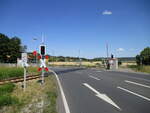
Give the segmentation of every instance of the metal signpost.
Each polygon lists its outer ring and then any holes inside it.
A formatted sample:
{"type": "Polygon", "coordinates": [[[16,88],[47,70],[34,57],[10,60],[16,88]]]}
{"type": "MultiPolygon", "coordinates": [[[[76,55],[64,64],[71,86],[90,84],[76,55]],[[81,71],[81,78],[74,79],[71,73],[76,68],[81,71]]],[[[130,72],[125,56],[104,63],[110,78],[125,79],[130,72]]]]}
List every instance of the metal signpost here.
{"type": "Polygon", "coordinates": [[[30,66],[27,64],[27,58],[28,60],[27,55],[27,53],[22,53],[22,66],[24,69],[24,84],[23,87],[25,92],[26,86],[26,67],[30,66]]]}
{"type": "Polygon", "coordinates": [[[41,64],[39,69],[37,70],[42,71],[42,76],[41,74],[42,80],[41,82],[43,85],[44,81],[44,75],[45,71],[48,71],[48,68],[46,66],[46,62],[47,56],[45,56],[46,54],[46,45],[43,44],[39,46],[39,50],[40,56],[39,55],[40,62],[41,64]]]}

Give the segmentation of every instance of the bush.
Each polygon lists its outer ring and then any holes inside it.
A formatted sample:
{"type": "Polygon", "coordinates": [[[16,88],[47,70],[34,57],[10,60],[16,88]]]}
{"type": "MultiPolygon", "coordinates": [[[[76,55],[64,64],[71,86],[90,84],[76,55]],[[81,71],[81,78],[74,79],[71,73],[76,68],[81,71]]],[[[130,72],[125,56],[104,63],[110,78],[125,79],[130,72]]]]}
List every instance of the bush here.
{"type": "Polygon", "coordinates": [[[122,61],[119,60],[118,63],[118,65],[122,65],[122,61]]]}

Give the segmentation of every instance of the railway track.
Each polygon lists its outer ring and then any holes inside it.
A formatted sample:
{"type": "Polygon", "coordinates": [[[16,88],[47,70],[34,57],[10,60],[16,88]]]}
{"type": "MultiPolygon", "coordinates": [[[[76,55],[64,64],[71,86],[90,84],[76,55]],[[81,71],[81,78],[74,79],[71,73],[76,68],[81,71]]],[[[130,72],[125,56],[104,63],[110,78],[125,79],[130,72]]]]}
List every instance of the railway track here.
{"type": "MultiPolygon", "coordinates": [[[[8,83],[14,83],[23,82],[24,81],[24,77],[15,77],[13,78],[6,79],[4,80],[0,80],[0,85],[2,85],[8,83]]],[[[31,80],[35,79],[40,78],[40,75],[29,75],[30,76],[27,76],[26,80],[29,81],[27,80],[31,80]]]]}

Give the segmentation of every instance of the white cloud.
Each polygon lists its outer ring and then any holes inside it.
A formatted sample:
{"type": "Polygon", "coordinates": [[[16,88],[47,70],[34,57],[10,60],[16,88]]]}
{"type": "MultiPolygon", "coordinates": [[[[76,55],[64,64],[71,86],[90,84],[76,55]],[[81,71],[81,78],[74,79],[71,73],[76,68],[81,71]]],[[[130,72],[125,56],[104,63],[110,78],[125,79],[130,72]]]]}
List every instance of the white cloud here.
{"type": "Polygon", "coordinates": [[[112,11],[111,11],[106,10],[101,13],[104,15],[112,15],[112,11]]]}
{"type": "Polygon", "coordinates": [[[120,52],[122,52],[126,50],[122,48],[119,48],[115,51],[120,52]]]}

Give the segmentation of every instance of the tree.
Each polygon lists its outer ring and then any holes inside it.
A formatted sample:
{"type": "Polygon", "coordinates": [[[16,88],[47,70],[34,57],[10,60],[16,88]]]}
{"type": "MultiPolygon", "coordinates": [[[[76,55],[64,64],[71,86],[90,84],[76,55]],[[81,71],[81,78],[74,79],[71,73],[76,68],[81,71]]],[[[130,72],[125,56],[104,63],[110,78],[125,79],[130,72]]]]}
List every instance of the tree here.
{"type": "Polygon", "coordinates": [[[137,55],[136,57],[136,61],[139,66],[141,64],[146,65],[150,65],[150,47],[146,47],[148,48],[143,48],[145,49],[141,51],[140,55],[137,55]]]}
{"type": "Polygon", "coordinates": [[[141,63],[141,59],[140,55],[137,55],[136,57],[136,61],[137,65],[140,65],[141,63]]]}
{"type": "Polygon", "coordinates": [[[5,35],[0,33],[0,54],[1,52],[0,57],[0,62],[7,63],[15,63],[17,62],[17,58],[20,58],[21,56],[21,40],[17,37],[9,38],[9,37],[5,35]]]}
{"type": "Polygon", "coordinates": [[[141,53],[140,56],[141,56],[142,64],[146,65],[150,65],[150,47],[145,48],[141,53]]]}

